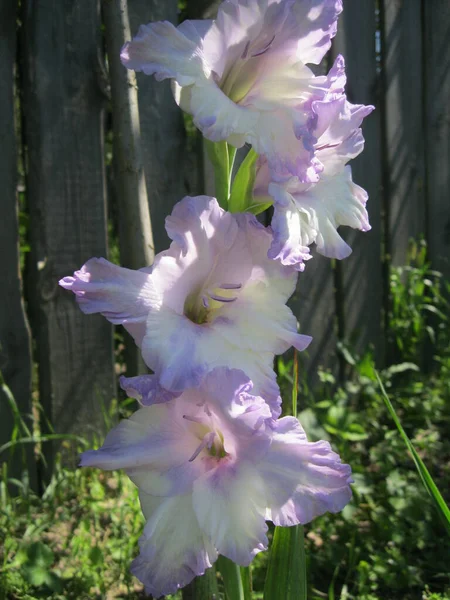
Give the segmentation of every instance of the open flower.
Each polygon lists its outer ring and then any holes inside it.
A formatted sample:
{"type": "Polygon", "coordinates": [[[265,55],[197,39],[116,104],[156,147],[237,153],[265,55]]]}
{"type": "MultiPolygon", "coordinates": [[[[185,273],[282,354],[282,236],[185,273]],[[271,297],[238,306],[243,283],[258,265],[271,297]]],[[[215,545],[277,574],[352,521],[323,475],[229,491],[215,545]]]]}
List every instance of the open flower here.
{"type": "Polygon", "coordinates": [[[257,153],[266,155],[272,169],[287,170],[304,181],[317,181],[320,166],[313,157],[311,130],[311,103],[343,92],[339,58],[328,76],[315,77],[307,63],[318,64],[330,46],[331,38],[336,34],[337,18],[342,9],[342,0],[225,0],[219,7],[216,20],[186,21],[176,28],[170,22],[156,22],[141,26],[135,38],[122,48],[121,59],[126,67],[155,76],[159,81],[170,77],[174,82],[176,99],[183,110],[193,115],[194,123],[210,141],[224,140],[239,148],[246,142],[252,144],[257,153]]]}
{"type": "Polygon", "coordinates": [[[261,160],[255,184],[254,196],[266,200],[267,195],[271,195],[275,202],[272,222],[273,240],[268,256],[286,265],[292,265],[299,270],[303,270],[305,261],[310,258],[309,247],[312,243],[316,244],[317,251],[327,257],[341,259],[345,258],[351,253],[351,249],[336,230],[341,224],[365,231],[370,229],[366,208],[367,192],[352,181],[351,168],[345,164],[364,150],[364,140],[360,127],[364,118],[373,110],[373,106],[351,105],[344,96],[329,102],[314,102],[312,107],[315,115],[315,133],[317,140],[314,146],[315,155],[324,168],[317,183],[309,184],[289,175],[277,178],[270,173],[268,164],[261,160]]]}
{"type": "MultiPolygon", "coordinates": [[[[324,441],[310,443],[297,419],[288,417],[273,421],[266,401],[252,394],[252,384],[240,370],[216,369],[207,375],[200,389],[189,389],[175,400],[139,409],[130,419],[123,421],[107,435],[104,445],[98,450],[83,453],[80,465],[111,469],[123,468],[139,488],[141,505],[147,521],[140,543],[140,553],[132,565],[132,571],[145,585],[147,591],[157,597],[174,592],[210,567],[219,553],[241,565],[248,565],[256,553],[267,548],[266,519],[284,527],[304,523],[327,511],[339,512],[350,500],[351,471],[324,441]]],[[[127,390],[127,379],[122,384],[127,390]]]]}
{"type": "Polygon", "coordinates": [[[75,293],[81,310],[86,313],[101,313],[112,323],[124,325],[141,349],[144,361],[157,375],[157,387],[176,393],[200,384],[205,374],[217,366],[243,369],[254,382],[256,392],[268,399],[275,414],[279,414],[279,392],[273,367],[274,354],[282,353],[292,346],[300,350],[305,349],[312,338],[297,333],[297,320],[285,303],[294,291],[297,278],[296,271],[268,259],[267,253],[272,241],[271,233],[250,214],[231,214],[221,209],[215,199],[203,196],[188,197],[179,202],[166,220],[166,230],[173,241],[169,250],[158,254],[152,268],[135,271],[119,267],[103,259],[91,259],[72,277],[65,277],[59,284],[75,293]]]}

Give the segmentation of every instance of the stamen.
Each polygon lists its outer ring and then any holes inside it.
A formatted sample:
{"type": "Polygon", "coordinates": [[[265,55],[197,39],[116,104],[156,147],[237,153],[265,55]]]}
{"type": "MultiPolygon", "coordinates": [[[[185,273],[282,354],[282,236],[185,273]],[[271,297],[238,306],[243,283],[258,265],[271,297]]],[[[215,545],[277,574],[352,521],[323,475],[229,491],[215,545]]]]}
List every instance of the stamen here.
{"type": "Polygon", "coordinates": [[[240,289],[242,288],[242,284],[235,284],[227,283],[223,283],[218,286],[219,289],[228,290],[235,290],[240,289]]]}
{"type": "Polygon", "coordinates": [[[191,416],[189,415],[183,415],[183,418],[189,421],[201,424],[205,424],[204,423],[200,418],[191,416]]]}
{"type": "Polygon", "coordinates": [[[204,308],[207,309],[209,308],[209,303],[207,297],[204,295],[202,295],[202,303],[204,308]]]}
{"type": "Polygon", "coordinates": [[[269,50],[275,38],[275,34],[273,37],[267,45],[261,50],[251,55],[251,58],[260,56],[265,53],[269,50]]]}
{"type": "Polygon", "coordinates": [[[214,432],[209,432],[209,433],[205,435],[202,441],[194,453],[191,457],[188,462],[193,462],[204,448],[206,447],[210,450],[213,444],[216,433],[214,432]]]}
{"type": "Polygon", "coordinates": [[[213,294],[209,294],[210,298],[218,302],[228,303],[233,302],[238,299],[236,297],[232,298],[227,298],[219,295],[213,294]]]}

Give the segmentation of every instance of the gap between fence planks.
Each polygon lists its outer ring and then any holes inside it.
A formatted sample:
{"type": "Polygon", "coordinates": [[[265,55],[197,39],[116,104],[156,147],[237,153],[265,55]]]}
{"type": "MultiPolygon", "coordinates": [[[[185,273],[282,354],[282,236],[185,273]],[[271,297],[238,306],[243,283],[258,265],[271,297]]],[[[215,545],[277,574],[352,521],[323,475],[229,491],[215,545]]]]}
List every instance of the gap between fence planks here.
{"type": "MultiPolygon", "coordinates": [[[[23,0],[22,5],[23,32],[22,41],[24,114],[27,155],[27,193],[30,215],[29,307],[39,369],[40,400],[44,413],[40,423],[44,433],[49,430],[46,424],[48,418],[57,433],[76,433],[92,439],[95,435],[102,440],[105,429],[102,407],[107,411],[114,392],[112,343],[112,326],[100,315],[87,316],[81,313],[72,294],[59,288],[57,280],[77,269],[92,256],[105,256],[107,252],[103,122],[103,99],[98,80],[98,54],[101,47],[101,22],[98,2],[81,0],[39,1],[23,0]]],[[[47,443],[44,447],[51,473],[54,448],[47,443]]]]}

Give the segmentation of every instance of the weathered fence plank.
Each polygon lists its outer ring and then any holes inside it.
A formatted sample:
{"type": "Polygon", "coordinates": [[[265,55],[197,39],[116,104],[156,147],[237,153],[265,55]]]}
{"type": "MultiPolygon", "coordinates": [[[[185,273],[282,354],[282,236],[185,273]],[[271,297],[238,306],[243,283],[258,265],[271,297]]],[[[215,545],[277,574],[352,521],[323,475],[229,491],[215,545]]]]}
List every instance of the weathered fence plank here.
{"type": "Polygon", "coordinates": [[[133,269],[138,269],[152,264],[154,259],[154,248],[142,154],[139,112],[135,73],[123,67],[120,60],[120,50],[124,43],[131,38],[127,4],[127,0],[103,0],[103,12],[111,88],[113,123],[113,141],[115,177],[120,223],[120,245],[122,266],[133,269]]]}
{"type": "MultiPolygon", "coordinates": [[[[16,188],[17,184],[17,168],[16,135],[14,123],[14,67],[16,51],[16,32],[17,2],[10,0],[0,0],[0,79],[2,83],[0,90],[0,138],[2,142],[2,159],[0,163],[0,187],[2,191],[0,198],[0,241],[2,253],[0,264],[0,279],[2,291],[2,299],[0,303],[0,371],[5,383],[9,388],[25,422],[32,432],[31,405],[31,352],[30,335],[21,294],[22,288],[19,259],[18,209],[16,188]]],[[[0,463],[8,462],[8,476],[20,479],[22,467],[27,466],[32,487],[36,488],[36,469],[31,445],[27,444],[0,455],[0,463]],[[21,460],[25,452],[25,463],[21,460]]],[[[10,441],[15,424],[14,418],[7,394],[0,389],[0,445],[10,441]]]]}
{"type": "Polygon", "coordinates": [[[31,254],[30,269],[30,295],[31,323],[37,342],[36,358],[39,364],[40,403],[58,433],[101,434],[103,427],[102,405],[108,406],[113,394],[112,327],[101,316],[83,316],[72,295],[58,287],[58,279],[78,268],[91,256],[105,256],[107,251],[106,232],[102,97],[97,79],[98,52],[102,45],[98,2],[78,0],[43,0],[36,2],[24,0],[23,5],[24,100],[26,142],[28,154],[27,191],[30,213],[31,254]]]}
{"type": "MultiPolygon", "coordinates": [[[[169,241],[164,228],[165,217],[170,213],[175,203],[188,193],[190,178],[185,170],[186,160],[186,135],[184,129],[182,112],[175,103],[168,81],[158,82],[152,77],[137,72],[138,91],[144,164],[153,230],[153,235],[156,253],[168,247],[169,241]]],[[[178,0],[129,0],[129,15],[132,35],[136,35],[139,25],[153,21],[168,20],[176,24],[178,17],[178,0]]],[[[200,190],[194,189],[195,194],[200,190]]]]}
{"type": "MultiPolygon", "coordinates": [[[[124,68],[119,57],[122,45],[131,38],[128,9],[128,0],[103,0],[102,4],[111,88],[112,109],[113,161],[116,206],[118,210],[119,222],[119,238],[121,265],[131,269],[138,269],[152,265],[154,258],[154,246],[150,212],[144,168],[136,76],[134,72],[124,68]]],[[[134,376],[147,371],[144,361],[131,335],[125,331],[121,331],[124,337],[126,370],[128,375],[134,376]]]]}
{"type": "MultiPolygon", "coordinates": [[[[306,263],[305,271],[299,274],[297,289],[294,297],[289,303],[300,324],[301,333],[311,335],[313,339],[308,349],[298,355],[300,369],[299,373],[300,381],[304,380],[313,390],[318,381],[317,372],[319,367],[330,371],[336,376],[338,363],[336,355],[336,348],[337,338],[336,333],[334,279],[333,277],[332,262],[328,259],[314,252],[313,258],[306,263]]],[[[302,408],[300,397],[298,409],[302,408]]]]}
{"type": "Polygon", "coordinates": [[[450,204],[449,200],[450,180],[450,18],[450,3],[446,0],[436,0],[432,2],[424,2],[425,62],[425,112],[426,116],[425,127],[427,179],[428,240],[430,257],[434,268],[442,272],[450,280],[450,204]]]}
{"type": "Polygon", "coordinates": [[[382,314],[383,292],[382,253],[381,247],[382,235],[381,170],[380,165],[380,108],[378,104],[378,82],[375,47],[376,25],[375,0],[346,0],[343,12],[338,25],[338,33],[334,41],[333,50],[334,55],[341,53],[345,56],[348,77],[347,92],[349,101],[358,104],[371,104],[377,106],[377,110],[368,117],[363,125],[363,130],[366,140],[365,151],[351,163],[354,182],[366,189],[369,195],[368,208],[372,230],[367,233],[342,228],[343,235],[353,250],[352,255],[337,265],[342,274],[342,289],[338,291],[338,304],[342,302],[343,328],[346,341],[359,352],[365,351],[373,343],[378,359],[383,356],[382,314]]]}
{"type": "Polygon", "coordinates": [[[423,84],[422,71],[421,0],[410,0],[406,3],[395,0],[384,0],[382,15],[384,22],[381,44],[383,51],[385,88],[386,122],[387,159],[389,178],[388,188],[384,191],[388,194],[388,233],[392,264],[397,265],[406,265],[409,240],[426,234],[426,213],[424,171],[423,109],[422,94],[423,84]]]}

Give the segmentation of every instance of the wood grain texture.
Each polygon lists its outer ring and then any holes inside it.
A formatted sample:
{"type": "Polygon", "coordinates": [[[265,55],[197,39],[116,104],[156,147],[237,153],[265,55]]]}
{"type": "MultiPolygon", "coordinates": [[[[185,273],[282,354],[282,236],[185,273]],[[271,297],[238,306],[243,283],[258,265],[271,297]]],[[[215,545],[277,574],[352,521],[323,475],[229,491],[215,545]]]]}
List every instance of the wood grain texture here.
{"type": "Polygon", "coordinates": [[[342,234],[353,250],[351,256],[338,263],[337,269],[341,269],[342,288],[338,290],[338,303],[342,303],[342,311],[338,305],[338,311],[343,315],[344,323],[339,326],[344,333],[345,340],[358,352],[365,352],[370,345],[374,345],[376,357],[381,359],[384,355],[382,325],[383,285],[382,256],[382,213],[380,147],[380,107],[378,101],[379,82],[377,72],[375,45],[376,20],[374,0],[345,0],[344,11],[339,19],[338,32],[333,44],[333,55],[342,54],[346,60],[347,79],[347,93],[349,101],[356,104],[373,104],[378,109],[366,119],[363,128],[366,143],[364,152],[350,163],[354,182],[366,189],[369,195],[368,208],[372,230],[367,233],[342,228],[342,234]]]}
{"type": "Polygon", "coordinates": [[[433,0],[433,2],[424,2],[424,33],[425,55],[424,65],[425,77],[425,128],[427,179],[428,232],[429,254],[434,268],[443,273],[450,280],[450,203],[449,199],[450,181],[450,18],[450,3],[446,0],[433,0]]]}
{"type": "MultiPolygon", "coordinates": [[[[169,242],[164,226],[165,217],[170,214],[174,205],[188,193],[191,179],[186,170],[186,136],[184,128],[182,112],[176,104],[171,91],[169,81],[157,82],[153,77],[137,72],[139,106],[144,163],[153,231],[153,235],[156,253],[165,249],[169,242]]],[[[134,37],[140,24],[146,24],[152,21],[167,20],[177,24],[178,15],[177,0],[129,0],[128,4],[131,32],[134,37]]],[[[189,164],[190,169],[196,169],[195,164],[189,164]]]]}
{"type": "MultiPolygon", "coordinates": [[[[32,430],[31,413],[31,352],[30,335],[22,297],[22,285],[19,260],[18,208],[16,188],[17,182],[17,150],[14,113],[14,68],[16,49],[16,30],[17,2],[10,0],[0,0],[0,79],[2,83],[0,90],[0,137],[3,149],[0,164],[0,187],[2,191],[0,198],[0,246],[2,258],[0,262],[0,278],[2,293],[2,299],[0,303],[0,371],[5,383],[10,389],[20,412],[28,427],[32,430]]],[[[23,467],[28,467],[31,487],[36,488],[36,466],[34,462],[33,449],[31,445],[17,446],[13,452],[0,455],[0,464],[7,461],[9,476],[20,479],[23,467]],[[25,451],[25,463],[22,459],[25,451]]],[[[0,388],[0,445],[9,441],[14,427],[14,418],[7,397],[0,388]]]]}
{"type": "Polygon", "coordinates": [[[384,0],[382,15],[384,21],[382,45],[384,50],[386,123],[387,159],[389,176],[388,190],[388,221],[389,249],[393,265],[405,265],[407,259],[409,240],[426,234],[425,165],[423,132],[422,128],[423,118],[422,88],[424,84],[422,74],[421,0],[384,0]]]}
{"type": "Polygon", "coordinates": [[[102,437],[104,429],[102,405],[107,408],[113,395],[112,327],[100,315],[86,316],[81,313],[72,294],[58,287],[58,280],[77,269],[92,256],[105,256],[107,251],[106,232],[102,98],[97,77],[98,52],[101,45],[99,7],[96,1],[70,0],[41,0],[37,2],[25,1],[23,7],[24,93],[25,131],[28,154],[27,190],[30,213],[31,249],[29,292],[33,331],[36,337],[36,358],[39,364],[40,400],[46,416],[58,433],[75,433],[90,437],[95,434],[102,437]]]}

